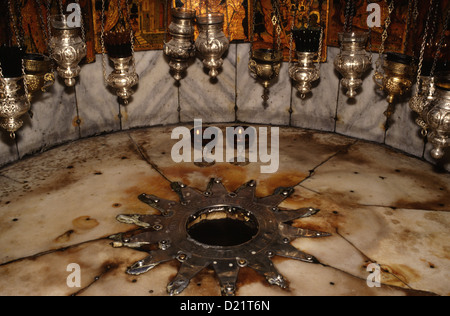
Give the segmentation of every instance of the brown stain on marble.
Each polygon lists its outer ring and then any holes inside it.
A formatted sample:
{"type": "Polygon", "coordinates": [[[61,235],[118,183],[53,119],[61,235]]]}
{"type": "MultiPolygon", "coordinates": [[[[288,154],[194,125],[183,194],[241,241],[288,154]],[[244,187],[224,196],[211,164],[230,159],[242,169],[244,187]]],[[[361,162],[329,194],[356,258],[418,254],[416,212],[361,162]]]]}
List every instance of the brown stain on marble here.
{"type": "Polygon", "coordinates": [[[421,279],[421,274],[408,266],[403,264],[392,264],[390,265],[381,265],[381,283],[401,287],[407,287],[408,284],[415,282],[421,279]]]}
{"type": "Polygon", "coordinates": [[[307,175],[297,171],[292,170],[288,171],[284,171],[275,173],[266,178],[259,179],[255,179],[257,182],[257,188],[256,192],[257,196],[265,196],[270,195],[279,187],[294,187],[304,179],[308,176],[307,175]]]}
{"type": "Polygon", "coordinates": [[[89,216],[80,216],[72,221],[73,226],[78,229],[84,230],[88,230],[94,228],[99,225],[99,222],[95,219],[94,219],[89,216]]]}
{"type": "Polygon", "coordinates": [[[73,233],[74,235],[75,231],[71,229],[62,234],[54,239],[55,242],[58,243],[65,243],[69,241],[73,233]]]}

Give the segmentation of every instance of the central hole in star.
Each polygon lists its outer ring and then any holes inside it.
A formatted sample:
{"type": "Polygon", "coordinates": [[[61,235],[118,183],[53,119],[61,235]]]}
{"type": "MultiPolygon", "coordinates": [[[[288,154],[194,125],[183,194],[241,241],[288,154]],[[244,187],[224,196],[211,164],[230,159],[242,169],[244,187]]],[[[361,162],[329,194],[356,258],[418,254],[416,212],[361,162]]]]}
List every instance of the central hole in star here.
{"type": "Polygon", "coordinates": [[[211,246],[220,246],[224,247],[241,245],[251,240],[257,235],[259,228],[258,223],[254,215],[250,212],[239,207],[229,206],[213,206],[201,210],[190,216],[186,226],[187,232],[191,238],[200,243],[211,246]]]}

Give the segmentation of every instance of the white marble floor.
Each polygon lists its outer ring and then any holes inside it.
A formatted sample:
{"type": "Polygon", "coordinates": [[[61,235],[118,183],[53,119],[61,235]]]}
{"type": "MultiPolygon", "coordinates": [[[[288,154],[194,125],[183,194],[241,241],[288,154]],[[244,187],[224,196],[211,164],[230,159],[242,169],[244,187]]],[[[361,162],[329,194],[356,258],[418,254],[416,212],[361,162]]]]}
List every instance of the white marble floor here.
{"type": "MultiPolygon", "coordinates": [[[[291,242],[293,246],[314,256],[321,262],[315,264],[279,257],[272,258],[276,269],[288,280],[287,290],[267,283],[264,277],[248,267],[240,268],[236,295],[450,295],[450,173],[436,173],[431,164],[393,151],[383,146],[338,135],[291,128],[280,128],[280,167],[276,174],[260,174],[261,162],[241,166],[228,163],[217,163],[209,167],[199,167],[191,163],[173,163],[170,150],[176,141],[169,138],[173,127],[157,127],[117,133],[80,140],[23,160],[0,169],[0,295],[167,295],[166,286],[174,278],[180,265],[177,259],[161,264],[144,274],[136,276],[124,273],[128,267],[147,254],[128,248],[112,248],[108,236],[136,228],[116,221],[117,214],[159,214],[138,199],[139,194],[146,193],[178,202],[178,196],[170,189],[170,182],[177,181],[204,191],[210,178],[221,178],[229,192],[252,179],[257,181],[256,196],[270,195],[278,187],[295,186],[295,192],[280,205],[290,210],[310,206],[321,210],[317,215],[293,221],[293,226],[329,232],[332,236],[318,239],[299,238],[291,242]],[[368,287],[366,280],[374,275],[366,269],[373,262],[380,267],[381,287],[368,287]],[[71,274],[66,267],[75,262],[80,268],[80,287],[69,287],[67,281],[71,274]]],[[[212,268],[208,267],[195,276],[181,295],[220,295],[219,281],[212,268]]]]}

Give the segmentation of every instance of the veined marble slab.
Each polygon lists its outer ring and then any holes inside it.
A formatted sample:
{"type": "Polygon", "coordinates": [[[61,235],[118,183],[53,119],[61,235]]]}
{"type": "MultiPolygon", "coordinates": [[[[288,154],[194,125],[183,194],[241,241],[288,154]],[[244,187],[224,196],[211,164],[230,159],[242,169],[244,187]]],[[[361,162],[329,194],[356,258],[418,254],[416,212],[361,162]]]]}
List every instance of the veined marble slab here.
{"type": "Polygon", "coordinates": [[[129,104],[120,106],[122,128],[127,129],[145,126],[173,124],[178,122],[178,88],[170,75],[168,62],[161,50],[153,51],[135,52],[136,71],[139,76],[139,84],[135,88],[135,92],[129,104]]]}
{"type": "Polygon", "coordinates": [[[334,131],[338,92],[339,85],[336,79],[336,72],[334,66],[334,60],[340,50],[333,47],[328,47],[327,62],[321,64],[320,69],[320,78],[317,82],[313,83],[313,87],[311,93],[307,95],[305,99],[300,99],[299,92],[294,87],[292,91],[292,110],[291,123],[293,126],[327,131],[334,131]]]}
{"type": "Polygon", "coordinates": [[[395,111],[390,120],[390,124],[386,134],[385,143],[388,145],[418,157],[422,157],[425,144],[425,140],[421,133],[421,129],[415,122],[416,115],[410,108],[408,102],[403,102],[396,105],[395,111]]]}
{"type": "MultiPolygon", "coordinates": [[[[84,137],[106,132],[111,132],[120,130],[119,105],[114,91],[106,85],[103,74],[102,55],[98,54],[95,63],[82,65],[82,69],[76,87],[76,94],[78,113],[81,121],[80,128],[81,136],[84,137]]],[[[107,77],[111,73],[113,69],[106,55],[105,71],[107,77]]]]}
{"type": "Polygon", "coordinates": [[[201,119],[205,122],[233,122],[235,118],[236,80],[236,44],[231,44],[228,50],[224,57],[224,63],[216,79],[211,80],[208,74],[208,70],[204,68],[202,62],[198,56],[195,60],[194,63],[190,65],[186,72],[186,76],[180,81],[179,91],[180,119],[181,122],[192,122],[196,119],[201,119]]]}
{"type": "Polygon", "coordinates": [[[33,118],[31,119],[26,114],[24,117],[24,125],[17,133],[17,141],[20,158],[38,151],[43,151],[56,145],[80,138],[80,127],[77,121],[78,120],[75,87],[66,87],[61,79],[58,76],[53,86],[45,93],[36,95],[32,101],[32,106],[33,118]]]}

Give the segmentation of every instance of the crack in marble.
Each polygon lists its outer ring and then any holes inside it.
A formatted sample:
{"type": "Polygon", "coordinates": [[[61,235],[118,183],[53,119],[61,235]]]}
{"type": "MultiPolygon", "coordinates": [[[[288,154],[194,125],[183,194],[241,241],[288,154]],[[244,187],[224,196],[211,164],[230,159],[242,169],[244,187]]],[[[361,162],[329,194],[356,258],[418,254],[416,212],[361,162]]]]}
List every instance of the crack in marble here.
{"type": "Polygon", "coordinates": [[[135,147],[141,157],[146,163],[150,165],[153,170],[154,170],[159,174],[167,181],[170,183],[172,183],[172,181],[166,176],[164,174],[158,167],[155,163],[153,163],[145,152],[142,148],[133,138],[129,132],[128,135],[131,141],[135,147]]]}
{"type": "MultiPolygon", "coordinates": [[[[388,266],[385,264],[381,264],[374,260],[368,256],[360,249],[353,243],[342,235],[338,230],[338,228],[337,227],[335,233],[351,246],[357,251],[365,258],[366,258],[366,263],[373,263],[377,264],[382,268],[383,265],[388,266]]],[[[396,274],[386,270],[382,269],[384,271],[383,272],[388,274],[392,276],[397,280],[407,287],[407,289],[413,291],[423,293],[423,292],[428,293],[431,295],[433,295],[437,296],[437,294],[429,291],[424,291],[419,289],[415,289],[411,287],[411,286],[399,277],[396,274]]],[[[345,273],[356,278],[362,279],[360,277],[353,275],[350,273],[334,267],[326,265],[329,267],[345,273]]],[[[406,289],[404,288],[390,284],[382,283],[380,284],[382,285],[397,288],[404,290],[406,289]]]]}
{"type": "Polygon", "coordinates": [[[111,271],[115,269],[114,268],[112,265],[106,265],[103,271],[98,275],[94,277],[93,281],[86,286],[71,294],[70,296],[77,296],[81,294],[88,289],[93,286],[104,276],[111,271]]]}
{"type": "Polygon", "coordinates": [[[108,240],[108,239],[110,235],[106,236],[108,237],[102,237],[95,239],[85,241],[75,244],[55,249],[52,249],[40,252],[35,254],[22,257],[18,258],[2,263],[0,263],[0,267],[20,262],[26,260],[33,260],[40,257],[50,254],[58,252],[63,252],[69,249],[75,248],[88,243],[95,242],[103,240],[108,240]]]}
{"type": "Polygon", "coordinates": [[[304,188],[309,190],[313,192],[316,192],[313,190],[308,188],[302,184],[302,183],[306,181],[314,175],[317,169],[325,164],[332,159],[338,155],[343,151],[347,151],[348,150],[359,141],[355,139],[355,141],[347,145],[340,149],[336,152],[325,159],[311,169],[309,171],[309,175],[308,175],[302,180],[297,184],[293,187],[301,186],[300,185],[304,188]]]}
{"type": "Polygon", "coordinates": [[[358,203],[357,205],[365,207],[372,207],[389,208],[393,210],[414,210],[428,212],[441,212],[445,213],[450,212],[450,210],[444,210],[430,209],[407,207],[402,207],[390,205],[369,204],[362,204],[358,203]]]}

